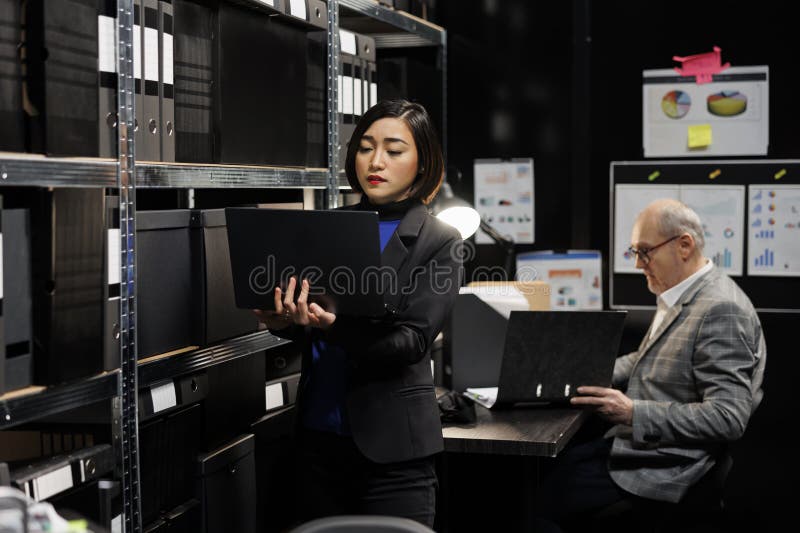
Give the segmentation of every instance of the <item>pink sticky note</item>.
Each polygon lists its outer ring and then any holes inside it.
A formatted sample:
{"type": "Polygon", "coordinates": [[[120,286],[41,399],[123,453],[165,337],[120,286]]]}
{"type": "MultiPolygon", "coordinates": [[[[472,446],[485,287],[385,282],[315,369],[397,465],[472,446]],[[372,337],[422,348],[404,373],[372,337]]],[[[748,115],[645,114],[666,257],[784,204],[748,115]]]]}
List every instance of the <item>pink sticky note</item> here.
{"type": "Polygon", "coordinates": [[[677,56],[673,56],[673,60],[681,63],[683,68],[675,67],[674,70],[682,76],[696,76],[696,80],[697,84],[701,84],[711,82],[713,74],[718,73],[729,67],[730,63],[721,64],[720,47],[714,46],[712,52],[710,52],[683,57],[677,56]]]}

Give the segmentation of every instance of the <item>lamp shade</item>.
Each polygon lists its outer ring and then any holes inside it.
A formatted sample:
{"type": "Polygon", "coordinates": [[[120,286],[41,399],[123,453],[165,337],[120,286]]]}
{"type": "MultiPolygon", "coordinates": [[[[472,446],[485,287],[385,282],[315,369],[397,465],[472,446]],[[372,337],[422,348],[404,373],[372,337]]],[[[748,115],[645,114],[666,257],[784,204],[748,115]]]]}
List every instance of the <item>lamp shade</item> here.
{"type": "Polygon", "coordinates": [[[460,232],[462,239],[466,239],[472,236],[478,229],[481,221],[479,213],[472,207],[468,205],[454,205],[445,207],[436,214],[437,218],[454,227],[460,232]]]}

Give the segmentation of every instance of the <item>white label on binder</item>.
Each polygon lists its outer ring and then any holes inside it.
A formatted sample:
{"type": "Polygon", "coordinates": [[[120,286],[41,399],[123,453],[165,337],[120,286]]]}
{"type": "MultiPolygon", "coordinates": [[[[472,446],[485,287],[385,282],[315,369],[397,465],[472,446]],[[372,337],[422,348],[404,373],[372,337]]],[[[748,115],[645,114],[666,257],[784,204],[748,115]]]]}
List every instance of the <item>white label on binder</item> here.
{"type": "Polygon", "coordinates": [[[342,100],[343,80],[343,76],[339,75],[337,79],[338,90],[337,95],[338,95],[337,100],[337,112],[342,114],[343,110],[342,100]]]}
{"type": "Polygon", "coordinates": [[[343,76],[343,84],[341,96],[343,105],[343,114],[353,114],[353,78],[349,76],[343,76]]]}
{"type": "Polygon", "coordinates": [[[284,405],[283,392],[282,383],[276,383],[265,386],[266,410],[270,410],[284,405]]]}
{"type": "Polygon", "coordinates": [[[67,489],[72,488],[73,484],[72,475],[72,470],[70,464],[51,472],[43,475],[33,480],[33,498],[38,501],[46,499],[67,489]]]}
{"type": "Polygon", "coordinates": [[[307,16],[306,5],[306,0],[289,0],[290,10],[290,14],[295,17],[305,20],[308,20],[307,16]]]}
{"type": "Polygon", "coordinates": [[[370,83],[370,98],[371,106],[373,106],[378,103],[378,96],[377,83],[370,83]]]}
{"type": "Polygon", "coordinates": [[[116,27],[116,19],[108,16],[98,16],[98,70],[104,72],[116,72],[116,58],[115,47],[116,39],[115,35],[116,27]]]}
{"type": "Polygon", "coordinates": [[[80,459],[80,465],[81,483],[83,483],[86,481],[85,470],[85,463],[84,459],[80,459]]]}
{"type": "Polygon", "coordinates": [[[271,6],[271,7],[275,7],[274,0],[256,0],[260,3],[271,6]]]}
{"type": "Polygon", "coordinates": [[[355,34],[346,30],[341,29],[339,30],[340,42],[340,52],[348,54],[355,56],[357,53],[356,38],[355,34]]]}
{"type": "Polygon", "coordinates": [[[174,85],[174,64],[173,55],[174,51],[173,46],[173,34],[163,33],[163,83],[170,85],[174,85]]]}
{"type": "Polygon", "coordinates": [[[145,72],[145,79],[158,82],[158,30],[153,28],[145,28],[145,62],[144,66],[145,72]]]}
{"type": "Polygon", "coordinates": [[[107,274],[108,284],[111,285],[120,283],[120,229],[108,229],[108,244],[107,248],[108,252],[107,257],[108,270],[107,274]]]}
{"type": "Polygon", "coordinates": [[[362,113],[362,85],[360,80],[354,79],[353,90],[354,88],[354,95],[353,100],[354,112],[353,110],[354,115],[360,116],[362,113]]]}
{"type": "Polygon", "coordinates": [[[150,389],[154,414],[159,412],[177,405],[176,393],[174,383],[172,381],[160,385],[152,386],[150,389]]]}
{"type": "Polygon", "coordinates": [[[0,233],[0,299],[4,298],[3,297],[3,250],[2,233],[0,233]]]}
{"type": "Polygon", "coordinates": [[[111,524],[111,533],[123,533],[122,526],[122,515],[117,515],[112,519],[111,524]]]}
{"type": "Polygon", "coordinates": [[[370,96],[369,87],[369,83],[367,80],[363,80],[363,84],[364,106],[364,112],[369,109],[373,105],[377,102],[371,101],[370,96]]]}
{"type": "Polygon", "coordinates": [[[133,34],[133,48],[134,76],[135,78],[140,79],[141,77],[141,27],[138,25],[134,25],[133,34]]]}

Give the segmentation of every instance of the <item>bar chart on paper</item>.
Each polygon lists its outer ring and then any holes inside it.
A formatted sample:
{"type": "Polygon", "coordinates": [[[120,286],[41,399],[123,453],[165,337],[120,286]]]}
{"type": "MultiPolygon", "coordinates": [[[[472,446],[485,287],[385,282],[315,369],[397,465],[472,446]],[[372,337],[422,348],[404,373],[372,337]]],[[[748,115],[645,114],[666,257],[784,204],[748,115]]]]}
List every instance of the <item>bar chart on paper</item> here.
{"type": "Polygon", "coordinates": [[[727,248],[723,248],[725,249],[714,254],[711,258],[712,261],[716,267],[726,269],[730,269],[732,266],[732,252],[727,248]]]}
{"type": "Polygon", "coordinates": [[[750,185],[749,192],[748,223],[750,243],[748,247],[748,276],[800,276],[800,186],[775,184],[763,186],[750,185]]]}

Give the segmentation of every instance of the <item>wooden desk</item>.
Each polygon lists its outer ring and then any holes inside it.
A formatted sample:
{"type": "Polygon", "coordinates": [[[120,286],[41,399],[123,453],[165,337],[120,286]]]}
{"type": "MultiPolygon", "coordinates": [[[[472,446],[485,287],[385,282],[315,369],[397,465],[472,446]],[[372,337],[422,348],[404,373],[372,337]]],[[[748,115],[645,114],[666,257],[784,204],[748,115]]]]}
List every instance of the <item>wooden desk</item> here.
{"type": "Polygon", "coordinates": [[[489,410],[476,404],[477,423],[473,425],[448,425],[443,428],[445,451],[466,453],[555,457],[571,439],[589,415],[586,411],[567,407],[534,406],[500,410],[489,410]]]}

